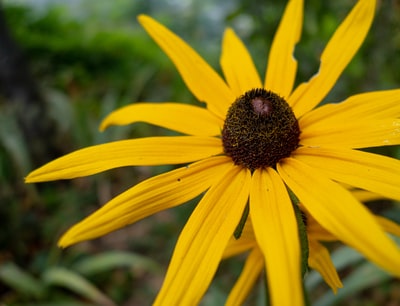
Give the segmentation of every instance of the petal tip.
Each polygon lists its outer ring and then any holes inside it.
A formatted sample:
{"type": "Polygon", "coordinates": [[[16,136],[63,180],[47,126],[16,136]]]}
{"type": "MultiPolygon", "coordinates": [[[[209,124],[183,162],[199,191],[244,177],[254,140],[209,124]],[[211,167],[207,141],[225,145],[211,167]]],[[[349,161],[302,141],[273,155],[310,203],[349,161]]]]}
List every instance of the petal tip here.
{"type": "Polygon", "coordinates": [[[108,122],[107,122],[105,118],[100,124],[98,129],[100,132],[104,132],[109,126],[108,122]]]}
{"type": "Polygon", "coordinates": [[[40,174],[38,177],[37,173],[36,175],[37,169],[31,172],[25,177],[24,178],[24,182],[28,184],[31,183],[35,183],[43,181],[40,178],[40,174]]]}
{"type": "Polygon", "coordinates": [[[138,22],[143,25],[143,23],[145,23],[149,21],[153,21],[153,20],[150,16],[143,14],[139,14],[137,17],[138,22]]]}
{"type": "Polygon", "coordinates": [[[66,233],[62,235],[60,239],[58,240],[57,244],[60,248],[64,249],[76,243],[77,242],[75,238],[74,240],[69,233],[69,231],[66,232],[66,233]]]}

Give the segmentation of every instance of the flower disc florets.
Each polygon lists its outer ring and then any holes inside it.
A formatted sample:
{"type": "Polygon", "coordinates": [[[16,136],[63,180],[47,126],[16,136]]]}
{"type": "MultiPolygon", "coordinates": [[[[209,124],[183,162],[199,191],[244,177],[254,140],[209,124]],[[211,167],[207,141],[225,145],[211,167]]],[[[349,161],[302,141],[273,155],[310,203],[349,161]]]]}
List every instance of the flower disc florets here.
{"type": "Polygon", "coordinates": [[[279,160],[289,156],[299,146],[299,141],[300,129],[296,118],[292,110],[288,104],[283,98],[272,92],[264,89],[253,89],[238,98],[230,107],[227,114],[222,132],[222,140],[225,154],[231,157],[235,164],[244,166],[253,171],[258,168],[265,167],[274,167],[279,160]]]}

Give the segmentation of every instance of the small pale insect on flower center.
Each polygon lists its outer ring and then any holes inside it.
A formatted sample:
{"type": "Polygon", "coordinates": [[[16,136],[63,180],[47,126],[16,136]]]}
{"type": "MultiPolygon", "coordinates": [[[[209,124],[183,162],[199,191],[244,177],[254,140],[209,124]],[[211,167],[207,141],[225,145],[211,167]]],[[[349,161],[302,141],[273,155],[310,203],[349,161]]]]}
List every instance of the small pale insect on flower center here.
{"type": "Polygon", "coordinates": [[[253,171],[258,168],[265,167],[275,167],[277,162],[284,158],[289,156],[299,145],[300,128],[297,120],[292,110],[286,101],[281,97],[273,92],[262,89],[252,89],[236,99],[229,109],[225,121],[222,132],[222,140],[225,154],[231,157],[235,164],[244,166],[253,171]]]}

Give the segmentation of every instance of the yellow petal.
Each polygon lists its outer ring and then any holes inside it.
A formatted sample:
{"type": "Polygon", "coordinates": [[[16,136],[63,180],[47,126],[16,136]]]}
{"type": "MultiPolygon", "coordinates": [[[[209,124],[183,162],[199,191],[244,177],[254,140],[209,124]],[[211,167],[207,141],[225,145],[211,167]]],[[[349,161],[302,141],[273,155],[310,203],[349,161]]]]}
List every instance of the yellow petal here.
{"type": "Polygon", "coordinates": [[[114,168],[126,166],[177,164],[189,162],[198,160],[222,153],[221,141],[218,138],[194,136],[176,136],[174,137],[152,137],[129,140],[118,141],[84,148],[61,157],[31,172],[25,179],[28,183],[62,179],[68,179],[90,175],[114,168]]]}
{"type": "Polygon", "coordinates": [[[235,96],[238,97],[242,95],[246,92],[254,88],[262,88],[261,80],[249,53],[242,41],[240,40],[232,29],[227,29],[224,35],[222,47],[221,64],[222,69],[228,84],[235,96]]]}
{"type": "Polygon", "coordinates": [[[233,167],[216,182],[212,186],[195,209],[185,226],[178,240],[162,287],[155,301],[155,305],[197,305],[208,287],[215,273],[221,259],[223,252],[241,217],[247,201],[251,179],[250,171],[240,167],[233,167]]]}
{"type": "Polygon", "coordinates": [[[264,259],[262,254],[259,248],[254,248],[248,256],[245,264],[241,274],[230,293],[226,302],[224,306],[239,306],[244,305],[245,300],[253,288],[256,281],[258,277],[261,273],[263,269],[264,265],[264,259]]]}
{"type": "Polygon", "coordinates": [[[153,19],[144,15],[139,15],[138,20],[148,33],[169,57],[175,65],[187,86],[199,101],[207,103],[208,109],[221,118],[225,118],[228,107],[235,101],[236,97],[223,80],[191,47],[180,38],[165,27],[153,19]]]}
{"type": "Polygon", "coordinates": [[[307,82],[302,84],[293,92],[288,101],[292,107],[297,117],[300,117],[319,104],[328,93],[334,85],[342,72],[358,50],[365,38],[373,19],[376,5],[376,0],[359,0],[347,17],[337,29],[328,43],[323,52],[320,59],[321,63],[318,73],[307,82]]]}
{"type": "Polygon", "coordinates": [[[125,125],[137,122],[145,122],[190,135],[201,136],[214,136],[220,134],[223,125],[223,121],[204,108],[184,104],[174,103],[137,103],[120,108],[108,115],[101,123],[100,130],[104,130],[111,125],[125,125]]]}
{"type": "Polygon", "coordinates": [[[157,176],[144,181],[140,183],[116,197],[82,221],[75,225],[66,232],[59,241],[59,245],[63,247],[82,241],[97,238],[163,210],[179,205],[195,197],[211,186],[214,181],[220,176],[220,173],[226,171],[231,163],[230,159],[226,157],[213,157],[157,176]]]}
{"type": "Polygon", "coordinates": [[[317,170],[293,158],[287,158],[278,165],[279,173],[289,187],[296,195],[312,216],[326,229],[345,243],[355,248],[371,261],[386,270],[400,277],[400,251],[396,246],[388,237],[376,221],[373,215],[345,189],[336,183],[328,179],[317,170]]]}
{"type": "Polygon", "coordinates": [[[338,288],[342,288],[343,286],[338,275],[335,267],[330,257],[328,250],[322,245],[318,242],[314,240],[309,240],[309,254],[308,263],[310,267],[318,271],[321,275],[325,281],[331,288],[336,295],[338,288]]]}
{"type": "Polygon", "coordinates": [[[338,121],[319,126],[304,127],[300,124],[301,132],[302,130],[300,144],[304,146],[328,146],[354,148],[361,148],[400,144],[400,119],[391,119],[369,120],[367,121],[354,119],[353,121],[338,121]]]}
{"type": "Polygon", "coordinates": [[[303,18],[303,0],[291,0],[286,7],[285,11],[273,41],[269,55],[268,63],[266,73],[265,88],[274,92],[286,98],[288,98],[292,90],[296,75],[297,67],[297,62],[294,57],[294,51],[296,43],[299,41],[301,33],[303,18]]]}
{"type": "Polygon", "coordinates": [[[344,101],[339,103],[335,103],[327,104],[317,108],[300,118],[300,124],[303,129],[312,129],[316,130],[325,126],[338,126],[346,122],[357,121],[364,121],[393,118],[398,118],[400,115],[400,89],[393,90],[379,91],[360,94],[352,96],[344,101]]]}
{"type": "Polygon", "coordinates": [[[270,291],[272,305],[303,305],[303,301],[301,270],[300,264],[301,258],[300,246],[298,229],[293,207],[285,186],[279,176],[271,167],[266,170],[257,170],[253,173],[252,186],[250,194],[250,213],[256,239],[261,250],[264,255],[267,274],[268,284],[270,291]]]}
{"type": "Polygon", "coordinates": [[[341,182],[376,193],[388,198],[400,199],[400,161],[395,159],[371,153],[354,150],[350,150],[334,148],[310,148],[305,147],[297,149],[293,157],[324,173],[331,179],[341,182]]]}

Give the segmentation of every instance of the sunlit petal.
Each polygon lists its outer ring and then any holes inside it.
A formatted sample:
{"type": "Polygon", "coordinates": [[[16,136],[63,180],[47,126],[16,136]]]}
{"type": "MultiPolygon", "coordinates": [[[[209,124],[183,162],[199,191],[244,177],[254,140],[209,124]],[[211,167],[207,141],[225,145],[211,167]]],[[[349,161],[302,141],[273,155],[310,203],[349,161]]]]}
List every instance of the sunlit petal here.
{"type": "Polygon", "coordinates": [[[400,161],[395,159],[376,154],[359,151],[334,148],[310,148],[304,147],[296,150],[294,157],[319,171],[324,173],[331,179],[348,184],[352,186],[364,189],[382,195],[387,198],[400,199],[400,161]]]}
{"type": "Polygon", "coordinates": [[[250,213],[256,239],[261,250],[264,255],[268,282],[270,290],[272,305],[303,305],[303,297],[301,283],[301,269],[300,265],[301,255],[298,229],[293,207],[285,187],[280,177],[271,167],[266,170],[257,170],[253,173],[252,186],[250,194],[250,213]]]}
{"type": "Polygon", "coordinates": [[[209,188],[219,175],[228,169],[231,163],[229,159],[225,157],[214,157],[154,177],[140,183],[125,192],[114,198],[101,208],[68,230],[59,241],[59,245],[63,247],[82,241],[96,238],[135,222],[160,211],[182,204],[198,195],[202,192],[209,188]]]}
{"type": "Polygon", "coordinates": [[[306,127],[302,127],[300,122],[301,134],[300,144],[304,146],[322,146],[356,148],[375,147],[380,146],[400,144],[400,119],[386,119],[372,120],[374,119],[360,121],[362,120],[348,120],[329,123],[325,125],[306,127]]]}
{"type": "Polygon", "coordinates": [[[288,101],[292,107],[297,117],[300,117],[321,102],[331,89],[364,40],[372,22],[375,12],[376,0],[359,0],[347,17],[337,29],[328,43],[323,52],[320,59],[321,63],[318,73],[306,83],[300,84],[290,97],[288,101]]]}
{"type": "Polygon", "coordinates": [[[248,199],[250,184],[250,171],[239,167],[233,167],[216,182],[212,186],[197,206],[185,226],[179,238],[170,263],[164,283],[155,301],[155,305],[197,305],[208,287],[220,262],[223,253],[240,219],[248,199]]]}
{"type": "Polygon", "coordinates": [[[208,64],[201,56],[180,38],[165,27],[150,17],[143,15],[139,15],[138,20],[148,33],[170,58],[175,65],[187,86],[199,101],[206,103],[209,110],[221,118],[225,117],[229,105],[234,102],[236,97],[223,80],[208,64]]]}
{"type": "Polygon", "coordinates": [[[262,86],[260,78],[252,59],[248,51],[242,41],[240,40],[232,29],[227,29],[224,35],[222,47],[221,66],[226,79],[233,93],[238,97],[242,95],[246,92],[254,88],[261,88],[262,86]]]}
{"type": "Polygon", "coordinates": [[[100,129],[103,130],[112,125],[125,125],[137,122],[145,122],[190,135],[201,136],[214,136],[220,134],[224,122],[206,109],[185,104],[173,103],[136,103],[121,108],[108,115],[101,123],[100,129]]]}
{"type": "Polygon", "coordinates": [[[212,137],[188,136],[174,137],[152,137],[118,141],[94,146],[81,149],[61,157],[31,172],[26,178],[26,182],[37,182],[54,180],[59,179],[67,179],[90,175],[114,168],[126,166],[153,165],[176,164],[190,162],[198,160],[222,153],[221,140],[212,137]]]}
{"type": "Polygon", "coordinates": [[[309,212],[323,227],[336,236],[340,240],[359,251],[370,260],[386,270],[400,277],[400,251],[384,232],[375,219],[373,215],[344,188],[328,179],[319,171],[293,158],[287,158],[278,165],[279,173],[289,187],[296,195],[309,212]],[[358,222],[353,222],[356,216],[358,222]]]}
{"type": "Polygon", "coordinates": [[[307,113],[302,117],[300,119],[300,124],[303,129],[312,129],[317,130],[326,126],[339,126],[344,123],[351,121],[357,121],[366,122],[370,120],[374,120],[393,118],[400,118],[400,89],[393,90],[379,91],[360,94],[352,96],[344,101],[339,103],[334,103],[323,105],[307,113]]]}
{"type": "Polygon", "coordinates": [[[297,67],[297,62],[294,57],[295,46],[300,38],[303,20],[303,0],[291,0],[287,5],[279,26],[274,38],[269,55],[268,63],[266,73],[265,88],[274,92],[286,98],[288,98],[292,90],[296,75],[297,67]]]}
{"type": "Polygon", "coordinates": [[[249,255],[247,259],[241,274],[230,293],[227,300],[225,304],[227,306],[236,306],[244,305],[245,300],[251,291],[257,279],[261,273],[264,267],[264,257],[259,248],[254,248],[249,255]]]}
{"type": "Polygon", "coordinates": [[[328,250],[321,244],[317,241],[313,240],[309,240],[309,254],[308,263],[310,267],[318,271],[321,275],[325,281],[336,294],[338,288],[342,288],[343,286],[338,275],[335,267],[330,257],[328,250]]]}

